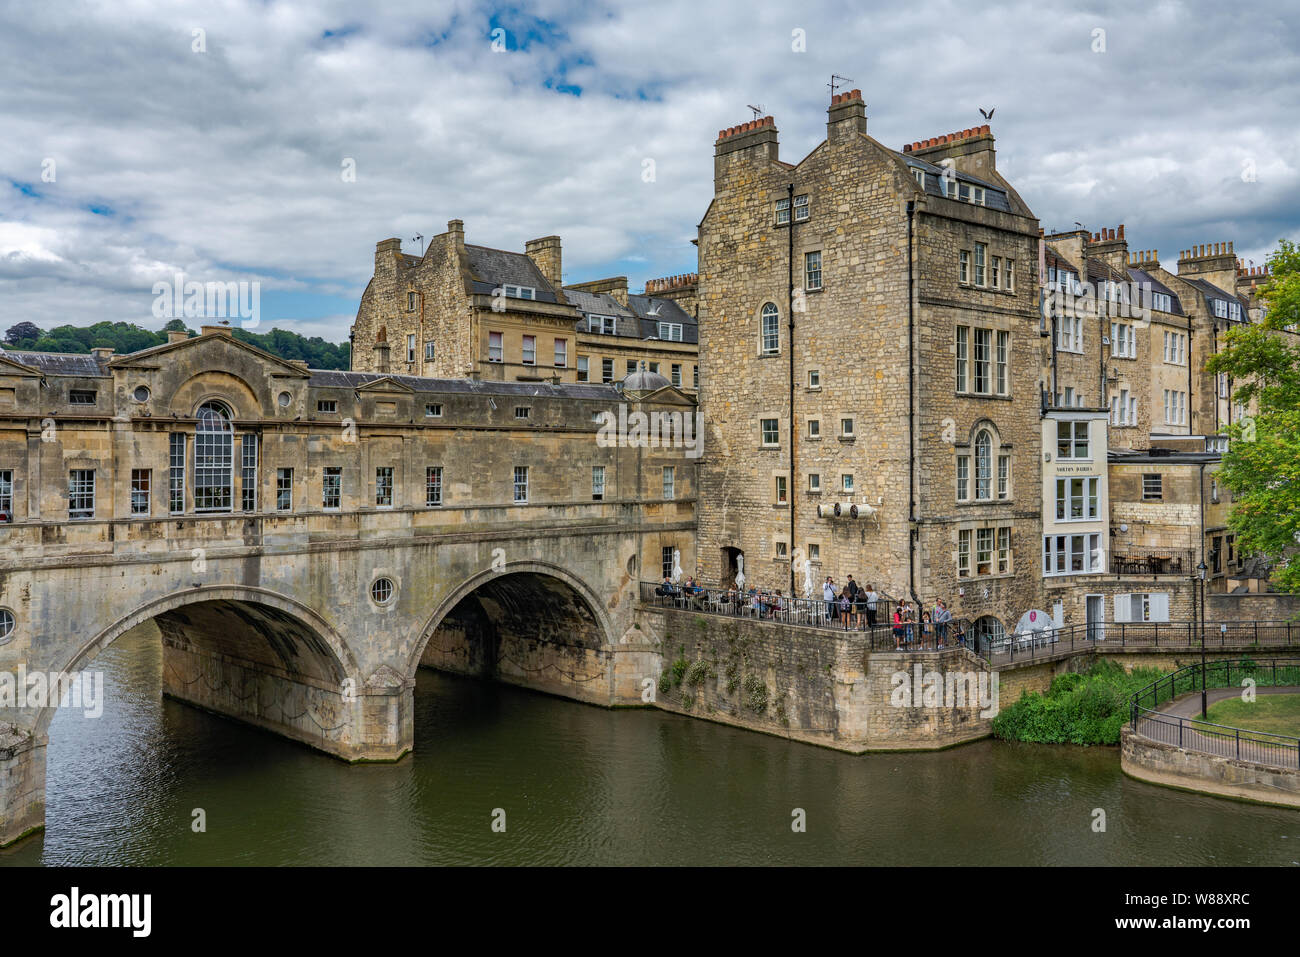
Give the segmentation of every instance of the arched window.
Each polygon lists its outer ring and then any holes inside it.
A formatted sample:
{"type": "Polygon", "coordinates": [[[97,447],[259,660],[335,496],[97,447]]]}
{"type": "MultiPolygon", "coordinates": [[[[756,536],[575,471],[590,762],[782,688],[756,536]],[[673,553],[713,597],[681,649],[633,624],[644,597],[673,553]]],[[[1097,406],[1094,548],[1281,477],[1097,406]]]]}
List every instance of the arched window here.
{"type": "Polygon", "coordinates": [[[231,511],[233,506],[233,430],[229,411],[217,402],[206,402],[198,409],[194,450],[194,499],[196,511],[231,511]]]}
{"type": "Polygon", "coordinates": [[[992,456],[992,440],[988,430],[982,430],[977,434],[975,446],[976,499],[986,500],[991,498],[992,456]]]}
{"type": "Polygon", "coordinates": [[[761,309],[761,344],[762,354],[767,355],[778,354],[780,340],[779,333],[779,313],[775,304],[768,302],[761,309]]]}

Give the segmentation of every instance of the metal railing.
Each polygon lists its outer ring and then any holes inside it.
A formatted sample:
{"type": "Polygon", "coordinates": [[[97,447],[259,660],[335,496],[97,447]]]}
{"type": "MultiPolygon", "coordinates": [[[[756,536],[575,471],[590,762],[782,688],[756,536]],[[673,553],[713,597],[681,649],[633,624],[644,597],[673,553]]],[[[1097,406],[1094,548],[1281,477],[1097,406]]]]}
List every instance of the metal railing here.
{"type": "Polygon", "coordinates": [[[1150,546],[1114,546],[1109,557],[1109,570],[1111,574],[1130,575],[1192,575],[1195,565],[1195,553],[1188,549],[1175,549],[1150,546]]]}
{"type": "Polygon", "coordinates": [[[672,593],[665,593],[661,582],[641,581],[640,598],[644,604],[706,614],[765,621],[824,632],[852,633],[866,638],[870,650],[934,650],[962,645],[970,631],[970,623],[963,619],[948,623],[946,627],[918,621],[901,623],[896,634],[892,620],[897,600],[881,592],[874,610],[866,607],[865,600],[845,611],[838,601],[789,597],[776,591],[758,590],[734,594],[718,586],[700,585],[693,592],[678,584],[672,593]]]}
{"type": "Polygon", "coordinates": [[[1215,724],[1204,720],[1158,711],[1159,706],[1184,694],[1215,688],[1237,688],[1243,678],[1249,677],[1260,687],[1300,686],[1300,658],[1273,658],[1261,661],[1245,658],[1237,660],[1221,660],[1188,666],[1158,679],[1130,696],[1130,724],[1132,731],[1151,740],[1188,750],[1270,765],[1300,768],[1300,738],[1215,724]]]}
{"type": "Polygon", "coordinates": [[[1078,624],[1029,633],[1011,635],[977,648],[977,652],[988,659],[1023,660],[1060,657],[1101,647],[1137,647],[1155,649],[1181,649],[1200,648],[1203,634],[1206,649],[1236,649],[1255,646],[1300,647],[1300,621],[1241,621],[1221,622],[1158,622],[1078,624]]]}

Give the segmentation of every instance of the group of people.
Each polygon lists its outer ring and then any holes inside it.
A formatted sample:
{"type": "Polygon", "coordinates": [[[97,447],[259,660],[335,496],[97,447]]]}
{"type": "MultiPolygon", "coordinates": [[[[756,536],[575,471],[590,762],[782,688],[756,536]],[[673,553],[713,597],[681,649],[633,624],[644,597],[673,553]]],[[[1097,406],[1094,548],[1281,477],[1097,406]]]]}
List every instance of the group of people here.
{"type": "MultiPolygon", "coordinates": [[[[966,637],[960,623],[954,619],[944,600],[936,600],[933,610],[922,608],[918,614],[916,607],[905,599],[899,599],[894,608],[890,625],[896,650],[940,649],[951,646],[966,644],[966,637]]],[[[827,576],[822,586],[822,600],[818,602],[820,618],[848,630],[872,630],[882,625],[878,618],[882,602],[888,605],[889,601],[869,583],[862,587],[850,574],[843,586],[837,586],[832,576],[827,576]]],[[[789,598],[779,589],[761,589],[753,587],[742,593],[734,584],[724,592],[717,593],[713,598],[723,611],[740,614],[748,610],[765,619],[775,619],[792,608],[793,596],[789,598]]],[[[654,591],[661,597],[700,604],[707,594],[706,589],[690,576],[680,585],[675,585],[667,575],[654,591]]]]}

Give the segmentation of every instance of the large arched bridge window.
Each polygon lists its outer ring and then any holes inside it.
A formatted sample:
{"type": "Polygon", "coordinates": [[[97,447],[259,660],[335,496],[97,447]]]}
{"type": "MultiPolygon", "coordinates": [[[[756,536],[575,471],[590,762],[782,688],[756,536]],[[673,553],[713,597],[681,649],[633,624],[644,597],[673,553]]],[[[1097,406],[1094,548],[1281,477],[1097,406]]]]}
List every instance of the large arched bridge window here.
{"type": "Polygon", "coordinates": [[[218,402],[206,402],[198,409],[194,451],[194,502],[196,511],[231,511],[233,507],[233,431],[230,412],[218,402]]]}

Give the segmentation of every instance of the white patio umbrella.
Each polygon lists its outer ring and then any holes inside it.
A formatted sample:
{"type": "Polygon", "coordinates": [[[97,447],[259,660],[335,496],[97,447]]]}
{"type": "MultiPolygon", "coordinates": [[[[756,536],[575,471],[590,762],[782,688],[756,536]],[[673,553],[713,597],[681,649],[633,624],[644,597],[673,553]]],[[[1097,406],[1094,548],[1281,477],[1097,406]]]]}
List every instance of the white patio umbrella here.
{"type": "Polygon", "coordinates": [[[680,563],[680,551],[674,548],[673,555],[673,564],[671,580],[673,584],[679,584],[682,576],[682,569],[680,563]]]}
{"type": "Polygon", "coordinates": [[[813,598],[814,585],[811,573],[811,563],[805,559],[803,563],[804,571],[804,580],[803,584],[804,590],[804,596],[807,600],[813,598]]]}
{"type": "Polygon", "coordinates": [[[735,577],[735,583],[738,591],[743,590],[745,582],[745,577],[743,569],[743,564],[744,560],[743,555],[738,555],[736,559],[737,563],[737,571],[735,577]]]}

